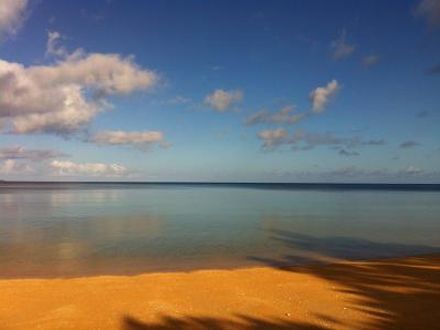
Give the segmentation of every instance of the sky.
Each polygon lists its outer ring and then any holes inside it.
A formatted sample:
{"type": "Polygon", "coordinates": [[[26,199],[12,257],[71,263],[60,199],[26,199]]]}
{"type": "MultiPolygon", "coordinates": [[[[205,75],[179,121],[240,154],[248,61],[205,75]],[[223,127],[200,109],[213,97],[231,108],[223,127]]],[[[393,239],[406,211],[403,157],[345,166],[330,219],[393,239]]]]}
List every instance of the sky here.
{"type": "Polygon", "coordinates": [[[104,0],[0,0],[0,180],[99,181],[334,182],[440,183],[440,0],[303,1],[197,0],[178,1],[104,0]]]}

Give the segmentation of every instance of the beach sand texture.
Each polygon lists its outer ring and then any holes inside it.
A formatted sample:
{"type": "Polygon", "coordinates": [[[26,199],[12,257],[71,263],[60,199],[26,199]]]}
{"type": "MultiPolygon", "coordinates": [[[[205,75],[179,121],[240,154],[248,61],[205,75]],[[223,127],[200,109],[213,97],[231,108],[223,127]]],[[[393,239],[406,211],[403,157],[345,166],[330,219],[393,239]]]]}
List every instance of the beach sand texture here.
{"type": "Polygon", "coordinates": [[[209,270],[185,272],[144,274],[135,276],[104,276],[64,279],[0,279],[0,329],[440,329],[440,256],[430,256],[359,262],[343,262],[326,265],[280,269],[273,267],[226,270],[209,270]]]}

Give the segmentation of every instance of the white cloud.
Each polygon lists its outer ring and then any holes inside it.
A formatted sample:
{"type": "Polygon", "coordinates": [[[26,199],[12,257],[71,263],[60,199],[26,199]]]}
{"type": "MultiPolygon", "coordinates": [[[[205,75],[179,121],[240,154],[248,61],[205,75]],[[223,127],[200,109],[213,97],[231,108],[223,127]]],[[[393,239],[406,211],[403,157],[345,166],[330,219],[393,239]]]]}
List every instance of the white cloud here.
{"type": "Polygon", "coordinates": [[[372,54],[372,55],[365,56],[362,60],[362,65],[367,68],[374,66],[378,63],[380,59],[378,55],[376,55],[372,54]]]}
{"type": "Polygon", "coordinates": [[[19,134],[38,133],[42,132],[47,133],[54,133],[62,135],[66,135],[77,131],[90,122],[103,108],[95,101],[88,101],[83,96],[83,92],[79,86],[70,86],[59,92],[56,96],[60,97],[59,103],[54,105],[50,112],[40,113],[34,113],[23,115],[19,115],[11,118],[11,122],[13,127],[13,132],[19,134]]]}
{"type": "Polygon", "coordinates": [[[271,149],[275,148],[280,145],[284,144],[289,143],[289,135],[288,133],[285,129],[281,128],[277,128],[279,129],[269,130],[264,130],[258,133],[257,135],[263,142],[262,148],[266,149],[271,149]]]}
{"type": "Polygon", "coordinates": [[[57,175],[66,176],[84,176],[107,177],[115,177],[127,175],[128,171],[126,167],[118,164],[91,163],[77,163],[70,161],[63,161],[55,160],[50,163],[51,168],[54,170],[57,175]]]}
{"type": "Polygon", "coordinates": [[[68,56],[68,53],[65,47],[61,46],[58,45],[59,41],[62,37],[60,33],[56,31],[49,31],[48,33],[48,37],[46,49],[46,55],[49,56],[64,57],[68,56]]]}
{"type": "Polygon", "coordinates": [[[8,34],[15,34],[20,27],[24,18],[24,14],[26,7],[28,3],[28,0],[0,0],[0,36],[8,34]]]}
{"type": "Polygon", "coordinates": [[[74,84],[93,89],[99,92],[107,94],[129,94],[136,90],[151,88],[157,81],[157,75],[151,71],[139,68],[133,61],[132,57],[123,58],[117,54],[110,54],[92,53],[87,55],[83,55],[79,53],[74,53],[73,56],[69,56],[65,61],[59,62],[53,66],[39,66],[31,67],[27,70],[31,77],[35,79],[44,86],[52,86],[60,84],[74,84]]]}
{"type": "Polygon", "coordinates": [[[427,21],[429,25],[434,26],[440,26],[440,1],[436,0],[422,0],[416,9],[416,14],[420,16],[423,16],[427,21]]]}
{"type": "Polygon", "coordinates": [[[8,147],[0,148],[0,159],[21,160],[30,160],[43,161],[52,158],[67,156],[63,153],[59,152],[55,150],[45,149],[27,149],[21,146],[14,146],[12,147],[8,147]]]}
{"type": "Polygon", "coordinates": [[[0,164],[0,174],[8,174],[6,175],[15,174],[24,174],[28,173],[33,172],[33,170],[28,164],[20,163],[13,159],[7,159],[1,163],[0,164]]]}
{"type": "Polygon", "coordinates": [[[66,157],[67,155],[59,151],[48,149],[30,149],[20,146],[14,146],[10,147],[6,147],[0,148],[0,174],[10,176],[14,176],[18,179],[22,179],[22,175],[36,174],[43,175],[47,172],[47,165],[49,160],[59,157],[66,157]]]}
{"type": "Polygon", "coordinates": [[[206,96],[205,100],[205,104],[219,112],[223,112],[227,111],[231,109],[233,105],[239,102],[243,99],[243,92],[239,90],[234,90],[226,91],[221,89],[217,89],[211,94],[206,96]]]}
{"type": "Polygon", "coordinates": [[[157,75],[152,71],[139,68],[133,61],[132,57],[124,58],[117,54],[103,54],[97,53],[87,54],[77,51],[52,65],[41,65],[26,67],[21,64],[0,60],[0,117],[12,126],[12,132],[21,134],[42,132],[62,134],[68,134],[79,130],[92,120],[98,113],[106,109],[106,95],[126,95],[138,90],[144,90],[152,88],[156,83],[158,79],[157,75]]]}
{"type": "Polygon", "coordinates": [[[323,112],[330,101],[338,92],[340,90],[340,86],[336,80],[332,80],[332,81],[328,83],[325,87],[318,87],[310,93],[309,97],[312,103],[312,112],[319,113],[323,112]]]}
{"type": "Polygon", "coordinates": [[[250,125],[266,123],[285,124],[295,124],[301,120],[305,117],[305,113],[295,113],[295,109],[293,105],[289,105],[276,112],[270,112],[263,110],[255,113],[248,117],[245,122],[246,125],[250,125]]]}
{"type": "Polygon", "coordinates": [[[416,175],[420,174],[424,172],[423,170],[417,167],[411,165],[402,171],[403,174],[412,175],[416,175]]]}
{"type": "Polygon", "coordinates": [[[119,131],[107,131],[99,132],[92,137],[90,141],[100,144],[109,145],[122,145],[149,146],[154,144],[158,144],[163,147],[167,147],[169,145],[166,141],[163,132],[157,131],[134,131],[130,132],[118,130],[119,131]]]}
{"type": "Polygon", "coordinates": [[[352,44],[348,44],[346,41],[346,32],[344,29],[340,34],[338,38],[331,43],[332,54],[332,58],[335,60],[339,60],[344,59],[348,57],[354,52],[356,47],[352,44]]]}

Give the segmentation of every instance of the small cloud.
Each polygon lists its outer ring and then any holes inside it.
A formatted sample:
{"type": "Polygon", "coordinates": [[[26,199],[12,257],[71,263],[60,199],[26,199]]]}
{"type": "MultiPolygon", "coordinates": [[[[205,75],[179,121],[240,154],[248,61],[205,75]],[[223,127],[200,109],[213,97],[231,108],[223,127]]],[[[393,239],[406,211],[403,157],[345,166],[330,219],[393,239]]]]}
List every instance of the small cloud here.
{"type": "Polygon", "coordinates": [[[297,131],[290,136],[286,130],[281,128],[273,130],[264,130],[258,133],[258,137],[263,141],[262,148],[272,150],[284,145],[289,145],[294,151],[303,150],[310,150],[317,147],[326,146],[332,149],[339,150],[340,155],[349,156],[353,156],[360,155],[352,149],[356,148],[378,146],[384,145],[385,143],[384,139],[370,140],[365,140],[359,137],[339,137],[329,133],[314,133],[299,131],[297,131]]]}
{"type": "Polygon", "coordinates": [[[18,30],[21,26],[25,17],[25,11],[28,4],[28,0],[0,0],[0,37],[4,35],[14,35],[18,30]]]}
{"type": "Polygon", "coordinates": [[[331,43],[332,54],[332,58],[335,60],[341,60],[349,57],[355,50],[356,46],[352,44],[347,43],[346,38],[346,31],[342,30],[338,38],[331,43]]]}
{"type": "Polygon", "coordinates": [[[422,0],[417,7],[415,12],[417,16],[421,16],[426,19],[427,23],[432,27],[436,27],[440,26],[440,1],[436,0],[422,0]]]}
{"type": "Polygon", "coordinates": [[[56,175],[65,176],[81,176],[104,177],[115,177],[124,176],[128,174],[128,169],[124,166],[117,164],[91,163],[77,163],[70,161],[63,161],[55,160],[50,163],[50,167],[54,170],[56,175]]]}
{"type": "Polygon", "coordinates": [[[439,64],[432,66],[432,67],[427,70],[426,69],[426,74],[431,75],[440,74],[440,64],[439,64]]]}
{"type": "Polygon", "coordinates": [[[405,141],[400,144],[400,148],[406,149],[415,147],[420,146],[420,143],[416,141],[410,140],[406,141],[405,141]]]}
{"type": "Polygon", "coordinates": [[[50,56],[59,57],[63,58],[68,56],[68,53],[65,47],[61,46],[60,47],[58,43],[62,38],[62,37],[60,33],[56,31],[49,31],[48,33],[48,37],[46,49],[46,56],[50,56]]]}
{"type": "Polygon", "coordinates": [[[299,179],[302,181],[331,182],[379,182],[400,183],[407,182],[428,183],[437,182],[440,178],[440,172],[436,171],[432,171],[428,172],[414,166],[408,166],[407,168],[394,170],[383,168],[362,168],[352,165],[350,166],[326,170],[316,170],[300,171],[284,172],[282,176],[299,179]]]}
{"type": "Polygon", "coordinates": [[[276,112],[269,112],[265,110],[260,111],[253,114],[248,117],[245,121],[245,125],[251,125],[267,123],[280,124],[294,124],[300,121],[305,117],[305,113],[295,113],[295,109],[293,105],[289,105],[276,112]]]}
{"type": "Polygon", "coordinates": [[[180,95],[178,95],[173,98],[168,100],[168,102],[166,103],[173,105],[181,105],[191,103],[191,99],[180,95]]]}
{"type": "Polygon", "coordinates": [[[234,105],[242,101],[243,97],[243,92],[239,90],[231,90],[227,91],[222,89],[216,89],[213,93],[206,96],[204,101],[206,105],[212,108],[218,112],[225,112],[231,110],[234,105]]]}
{"type": "Polygon", "coordinates": [[[262,144],[263,149],[269,149],[267,150],[273,149],[281,145],[285,144],[289,142],[289,135],[288,133],[285,129],[281,128],[277,128],[279,129],[269,130],[264,130],[260,132],[257,134],[258,138],[262,140],[263,142],[263,146],[262,144]]]}
{"type": "Polygon", "coordinates": [[[340,89],[340,85],[338,84],[337,80],[333,80],[323,87],[318,87],[310,93],[309,97],[312,103],[312,112],[316,113],[320,113],[324,111],[326,107],[331,100],[337,94],[340,89]]]}
{"type": "Polygon", "coordinates": [[[53,158],[63,157],[68,156],[61,152],[55,150],[45,149],[27,149],[21,146],[16,146],[14,147],[10,147],[0,148],[0,159],[21,160],[27,160],[42,161],[53,158]]]}
{"type": "Polygon", "coordinates": [[[23,163],[20,163],[13,159],[7,159],[1,163],[0,164],[0,174],[8,175],[15,174],[26,174],[30,173],[34,171],[32,167],[31,167],[27,164],[23,163]]]}
{"type": "Polygon", "coordinates": [[[166,142],[163,132],[157,131],[132,131],[130,132],[118,130],[119,131],[106,131],[100,132],[94,135],[89,141],[102,145],[126,145],[135,146],[143,148],[149,147],[155,144],[157,144],[163,147],[168,147],[170,143],[166,142]]]}
{"type": "Polygon", "coordinates": [[[338,153],[340,154],[338,155],[345,156],[357,156],[361,155],[359,153],[355,151],[351,151],[343,149],[340,149],[338,153]]]}
{"type": "Polygon", "coordinates": [[[422,169],[416,167],[411,165],[412,166],[409,166],[405,169],[402,171],[401,171],[403,174],[414,175],[420,174],[424,172],[422,169]]]}
{"type": "Polygon", "coordinates": [[[365,56],[362,60],[362,64],[365,68],[369,68],[374,66],[377,65],[380,59],[381,58],[377,55],[371,54],[373,55],[365,56]]]}
{"type": "Polygon", "coordinates": [[[370,139],[372,140],[361,141],[360,144],[361,145],[380,146],[385,145],[386,143],[384,139],[370,139]]]}

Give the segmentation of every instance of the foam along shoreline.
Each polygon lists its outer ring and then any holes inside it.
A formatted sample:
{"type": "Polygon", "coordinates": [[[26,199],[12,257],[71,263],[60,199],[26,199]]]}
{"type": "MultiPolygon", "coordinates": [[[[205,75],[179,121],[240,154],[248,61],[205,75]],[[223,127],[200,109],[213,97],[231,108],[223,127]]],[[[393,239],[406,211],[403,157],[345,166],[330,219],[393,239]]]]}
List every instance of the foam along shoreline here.
{"type": "Polygon", "coordinates": [[[417,329],[433,329],[439,325],[440,291],[440,255],[427,256],[371,261],[343,262],[326,265],[280,269],[267,267],[230,270],[206,270],[170,273],[155,273],[132,276],[104,276],[62,279],[12,279],[0,280],[0,317],[1,329],[193,329],[417,329]]]}

